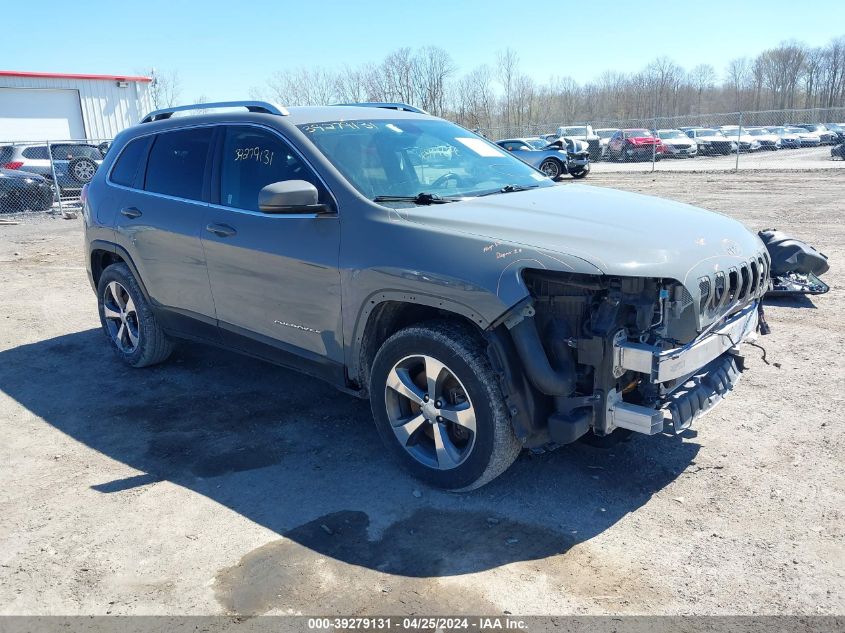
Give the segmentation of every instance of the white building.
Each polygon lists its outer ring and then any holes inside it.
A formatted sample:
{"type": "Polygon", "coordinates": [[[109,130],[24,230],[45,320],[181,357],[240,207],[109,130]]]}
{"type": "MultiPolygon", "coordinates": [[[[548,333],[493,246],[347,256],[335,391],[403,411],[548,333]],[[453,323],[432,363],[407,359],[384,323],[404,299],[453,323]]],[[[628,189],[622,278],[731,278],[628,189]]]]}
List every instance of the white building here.
{"type": "Polygon", "coordinates": [[[110,139],[123,129],[138,122],[152,107],[149,88],[152,80],[148,77],[0,71],[0,142],[84,139],[110,139]]]}

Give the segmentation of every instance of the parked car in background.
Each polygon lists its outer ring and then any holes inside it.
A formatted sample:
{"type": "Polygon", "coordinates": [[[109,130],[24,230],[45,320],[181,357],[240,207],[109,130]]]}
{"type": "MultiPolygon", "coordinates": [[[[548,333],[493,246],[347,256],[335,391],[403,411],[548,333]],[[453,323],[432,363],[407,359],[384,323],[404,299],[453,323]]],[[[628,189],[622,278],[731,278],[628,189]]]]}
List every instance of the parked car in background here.
{"type": "Polygon", "coordinates": [[[5,169],[0,168],[0,212],[9,212],[29,210],[35,210],[42,211],[51,208],[54,200],[54,190],[50,182],[40,175],[19,170],[5,169]]]}
{"type": "Polygon", "coordinates": [[[589,147],[590,159],[594,161],[600,160],[602,155],[601,142],[601,138],[598,136],[590,125],[583,125],[579,126],[562,126],[557,128],[556,135],[558,138],[563,137],[587,141],[589,147]]]}
{"type": "Polygon", "coordinates": [[[835,132],[828,130],[826,126],[822,124],[797,124],[795,127],[801,128],[818,136],[822,145],[832,145],[837,142],[838,136],[835,132]]]}
{"type": "Polygon", "coordinates": [[[759,142],[761,150],[767,150],[774,151],[780,149],[782,145],[781,138],[776,134],[765,128],[748,128],[747,133],[759,142]]]}
{"type": "Polygon", "coordinates": [[[831,148],[831,158],[834,159],[838,158],[841,159],[845,159],[845,143],[841,143],[831,148]]]}
{"type": "Polygon", "coordinates": [[[797,126],[786,126],[785,129],[799,138],[800,143],[800,147],[819,147],[822,143],[821,138],[817,133],[808,131],[804,128],[797,126]]]}
{"type": "Polygon", "coordinates": [[[687,157],[691,158],[697,156],[698,151],[697,144],[679,129],[662,129],[657,131],[657,135],[664,147],[664,155],[668,157],[678,157],[682,158],[687,157]]]}
{"type": "Polygon", "coordinates": [[[686,135],[696,142],[699,154],[706,155],[728,155],[737,149],[736,143],[724,136],[719,130],[711,128],[691,128],[685,130],[686,135]]]}
{"type": "Polygon", "coordinates": [[[641,128],[618,130],[611,138],[608,144],[607,154],[608,160],[614,160],[630,161],[659,159],[664,151],[664,147],[660,139],[655,137],[649,130],[641,128]]]}
{"type": "Polygon", "coordinates": [[[748,134],[746,127],[741,129],[737,126],[723,126],[720,130],[727,138],[737,144],[739,151],[746,152],[751,152],[759,150],[761,146],[760,142],[752,135],[748,134]]]}
{"type": "Polygon", "coordinates": [[[522,160],[543,172],[549,178],[556,180],[567,173],[576,178],[583,178],[588,174],[590,169],[588,152],[584,141],[570,141],[582,144],[582,151],[570,154],[565,145],[567,139],[560,139],[556,142],[549,143],[546,139],[537,137],[520,138],[499,140],[497,144],[522,160]]]}
{"type": "Polygon", "coordinates": [[[49,145],[45,144],[0,145],[0,168],[11,169],[19,169],[38,174],[51,181],[55,179],[62,195],[73,195],[78,193],[84,185],[91,181],[98,167],[102,163],[103,155],[99,148],[95,145],[76,143],[58,143],[49,145]]]}
{"type": "Polygon", "coordinates": [[[836,145],[837,144],[845,142],[845,127],[835,123],[824,123],[825,127],[831,132],[837,135],[836,145]]]}
{"type": "Polygon", "coordinates": [[[602,128],[593,130],[599,138],[599,141],[602,159],[606,158],[607,152],[607,146],[612,135],[618,131],[618,128],[602,128]]]}
{"type": "Polygon", "coordinates": [[[779,137],[781,141],[781,147],[786,148],[793,149],[801,147],[801,137],[795,132],[789,130],[791,129],[783,126],[777,126],[779,127],[767,128],[768,130],[779,137]]]}

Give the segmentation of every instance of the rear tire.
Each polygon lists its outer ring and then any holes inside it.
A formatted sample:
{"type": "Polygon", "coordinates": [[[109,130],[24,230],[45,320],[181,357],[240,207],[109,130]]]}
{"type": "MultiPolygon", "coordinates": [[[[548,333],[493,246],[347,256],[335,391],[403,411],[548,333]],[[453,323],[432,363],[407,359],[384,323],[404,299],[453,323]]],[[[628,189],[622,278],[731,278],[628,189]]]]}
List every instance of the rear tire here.
{"type": "Polygon", "coordinates": [[[416,477],[435,487],[451,490],[470,490],[482,486],[506,470],[518,456],[521,446],[514,434],[501,390],[487,358],[481,338],[467,327],[446,322],[435,321],[405,328],[388,338],[376,355],[370,376],[370,401],[377,429],[389,452],[416,477]]]}
{"type": "Polygon", "coordinates": [[[156,319],[139,285],[126,264],[120,263],[108,266],[103,272],[97,285],[98,309],[102,328],[117,356],[128,365],[137,368],[153,365],[165,361],[172,351],[172,344],[156,319]]]}

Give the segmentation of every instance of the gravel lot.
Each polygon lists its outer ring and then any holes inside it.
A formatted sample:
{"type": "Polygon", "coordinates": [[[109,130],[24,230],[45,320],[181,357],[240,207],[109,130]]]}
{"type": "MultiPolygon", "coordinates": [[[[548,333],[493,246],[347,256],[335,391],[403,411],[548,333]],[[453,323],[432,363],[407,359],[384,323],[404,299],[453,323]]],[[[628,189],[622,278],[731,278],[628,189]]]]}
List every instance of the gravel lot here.
{"type": "Polygon", "coordinates": [[[485,488],[466,494],[440,493],[416,484],[385,457],[366,404],[293,372],[213,349],[184,345],[161,367],[131,371],[118,363],[99,330],[95,299],[82,269],[80,221],[21,214],[18,225],[0,229],[0,614],[212,614],[216,613],[401,614],[513,613],[518,614],[845,614],[845,580],[843,448],[845,233],[842,212],[845,171],[787,172],[612,174],[595,171],[588,183],[656,194],[728,213],[755,229],[777,226],[808,240],[831,257],[830,294],[811,300],[774,302],[767,312],[774,334],[760,340],[768,355],[748,347],[748,370],[734,393],[683,437],[636,437],[607,451],[576,444],[542,456],[523,454],[511,470],[485,488]]]}

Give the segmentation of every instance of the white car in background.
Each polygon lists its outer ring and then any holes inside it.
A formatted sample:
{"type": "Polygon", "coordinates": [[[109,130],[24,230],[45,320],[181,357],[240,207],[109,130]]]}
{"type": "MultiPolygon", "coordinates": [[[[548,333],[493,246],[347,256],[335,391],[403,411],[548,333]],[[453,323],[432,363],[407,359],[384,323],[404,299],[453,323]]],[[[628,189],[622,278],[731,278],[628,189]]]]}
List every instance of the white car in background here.
{"type": "Polygon", "coordinates": [[[780,136],[767,128],[758,128],[748,128],[746,132],[760,143],[760,149],[774,151],[781,149],[782,145],[782,141],[780,136]]]}
{"type": "Polygon", "coordinates": [[[601,150],[601,158],[606,160],[607,152],[607,148],[610,138],[620,129],[614,128],[602,128],[593,130],[598,137],[601,150]]]}
{"type": "Polygon", "coordinates": [[[699,155],[729,155],[733,152],[737,151],[737,145],[735,141],[727,138],[718,129],[708,128],[685,128],[684,133],[696,142],[699,155]]]}
{"type": "Polygon", "coordinates": [[[661,129],[657,131],[657,136],[662,142],[664,149],[663,155],[671,157],[687,157],[691,158],[697,156],[698,152],[698,146],[696,142],[679,129],[661,129]]]}
{"type": "Polygon", "coordinates": [[[781,147],[785,149],[788,148],[801,148],[801,138],[795,132],[791,132],[789,127],[778,126],[767,128],[770,132],[778,136],[781,141],[781,147]]]}
{"type": "Polygon", "coordinates": [[[741,130],[738,126],[724,126],[719,130],[728,138],[737,143],[740,152],[751,152],[759,150],[761,146],[760,142],[752,135],[748,134],[748,129],[743,127],[741,130]]]}
{"type": "Polygon", "coordinates": [[[789,133],[798,137],[799,138],[801,147],[819,147],[822,143],[821,138],[817,133],[811,132],[803,128],[791,126],[788,126],[784,129],[789,133]]]}

